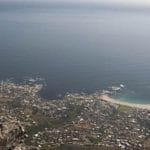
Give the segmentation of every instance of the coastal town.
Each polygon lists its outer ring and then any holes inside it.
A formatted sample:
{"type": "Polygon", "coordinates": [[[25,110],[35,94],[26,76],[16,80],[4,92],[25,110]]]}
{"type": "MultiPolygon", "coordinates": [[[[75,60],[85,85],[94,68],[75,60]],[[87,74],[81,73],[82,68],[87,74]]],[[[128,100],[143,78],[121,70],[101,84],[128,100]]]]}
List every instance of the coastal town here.
{"type": "Polygon", "coordinates": [[[0,87],[0,146],[1,150],[35,150],[78,149],[92,149],[99,150],[97,149],[118,150],[122,149],[131,150],[150,150],[150,110],[142,108],[134,107],[113,103],[102,98],[103,92],[96,92],[92,94],[80,93],[66,93],[61,99],[51,100],[46,100],[38,95],[42,88],[42,84],[33,83],[31,84],[17,84],[9,81],[7,82],[1,82],[0,87]]]}

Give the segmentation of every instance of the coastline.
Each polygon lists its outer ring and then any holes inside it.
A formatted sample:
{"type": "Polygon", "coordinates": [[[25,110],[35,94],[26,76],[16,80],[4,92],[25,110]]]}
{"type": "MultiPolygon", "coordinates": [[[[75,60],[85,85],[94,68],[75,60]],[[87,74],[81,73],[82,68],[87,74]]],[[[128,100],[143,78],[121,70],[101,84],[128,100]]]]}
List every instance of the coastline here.
{"type": "Polygon", "coordinates": [[[120,101],[116,99],[112,98],[108,95],[106,94],[102,94],[100,97],[101,100],[116,104],[118,105],[122,105],[134,108],[143,109],[145,109],[150,110],[150,104],[136,104],[123,101],[120,101]]]}

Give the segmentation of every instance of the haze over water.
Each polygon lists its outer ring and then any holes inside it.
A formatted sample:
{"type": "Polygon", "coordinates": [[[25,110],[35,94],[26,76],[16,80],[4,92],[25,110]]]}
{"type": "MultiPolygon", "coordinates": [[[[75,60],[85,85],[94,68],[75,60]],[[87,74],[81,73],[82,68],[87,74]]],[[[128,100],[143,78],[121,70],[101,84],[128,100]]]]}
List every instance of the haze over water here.
{"type": "Polygon", "coordinates": [[[126,90],[122,93],[120,97],[129,101],[129,102],[144,103],[150,103],[150,21],[150,12],[142,10],[131,10],[123,8],[98,6],[88,6],[52,5],[38,6],[40,5],[21,5],[10,4],[8,5],[0,5],[0,80],[12,77],[14,77],[17,81],[25,77],[34,77],[39,76],[46,79],[47,87],[43,92],[43,96],[53,98],[59,94],[63,94],[69,91],[74,92],[84,91],[89,92],[93,92],[97,90],[107,89],[110,86],[122,84],[126,84],[126,90]]]}

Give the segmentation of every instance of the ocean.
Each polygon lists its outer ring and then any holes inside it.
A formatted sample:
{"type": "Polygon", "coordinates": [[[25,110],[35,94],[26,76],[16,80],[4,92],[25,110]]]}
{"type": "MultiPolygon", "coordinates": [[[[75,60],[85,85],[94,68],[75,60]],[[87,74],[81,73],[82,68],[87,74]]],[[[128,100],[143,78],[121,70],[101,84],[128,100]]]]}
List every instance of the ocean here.
{"type": "Polygon", "coordinates": [[[125,89],[121,90],[117,95],[119,99],[134,103],[150,103],[150,21],[150,12],[148,11],[132,9],[119,9],[111,7],[93,6],[51,5],[53,4],[45,5],[1,4],[0,7],[0,80],[4,80],[8,78],[13,78],[18,82],[27,77],[40,77],[45,79],[47,85],[42,92],[42,96],[46,98],[52,99],[64,94],[67,92],[84,92],[91,93],[99,90],[108,89],[112,86],[118,86],[121,84],[125,85],[125,89]]]}

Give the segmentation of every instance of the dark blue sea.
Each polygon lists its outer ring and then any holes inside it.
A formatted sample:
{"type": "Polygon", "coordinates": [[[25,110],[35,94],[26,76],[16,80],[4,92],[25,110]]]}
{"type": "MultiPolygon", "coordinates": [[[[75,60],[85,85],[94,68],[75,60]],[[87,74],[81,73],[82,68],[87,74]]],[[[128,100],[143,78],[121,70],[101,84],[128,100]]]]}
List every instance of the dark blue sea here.
{"type": "Polygon", "coordinates": [[[20,81],[26,77],[39,77],[44,78],[47,85],[42,92],[42,96],[52,99],[67,92],[84,92],[91,93],[100,90],[107,89],[111,86],[117,86],[121,84],[125,85],[125,89],[119,94],[120,98],[130,102],[139,103],[150,103],[150,11],[132,9],[102,6],[79,6],[51,4],[46,5],[16,4],[0,4],[0,80],[4,80],[8,78],[13,78],[18,81],[20,81]]]}

